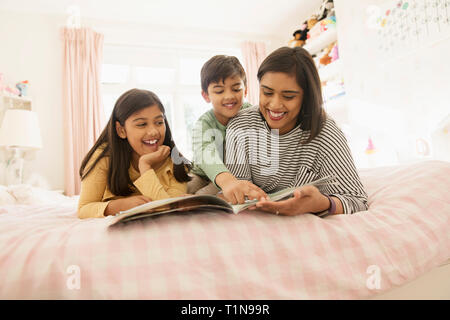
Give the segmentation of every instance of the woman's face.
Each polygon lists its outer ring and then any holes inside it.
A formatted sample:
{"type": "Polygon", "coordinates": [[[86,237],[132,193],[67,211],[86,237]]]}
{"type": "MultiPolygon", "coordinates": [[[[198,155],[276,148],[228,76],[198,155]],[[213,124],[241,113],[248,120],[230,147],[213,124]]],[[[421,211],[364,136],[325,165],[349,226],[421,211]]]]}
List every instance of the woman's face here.
{"type": "Polygon", "coordinates": [[[281,72],[267,72],[262,77],[260,81],[260,110],[271,129],[278,129],[280,135],[287,133],[295,127],[302,104],[303,98],[303,90],[297,83],[295,76],[281,72]]]}
{"type": "Polygon", "coordinates": [[[157,151],[159,147],[164,143],[166,128],[164,120],[164,115],[156,104],[137,111],[128,118],[127,119],[122,127],[119,122],[116,122],[116,129],[118,134],[122,139],[126,138],[134,151],[133,158],[142,156],[142,155],[157,151]]]}

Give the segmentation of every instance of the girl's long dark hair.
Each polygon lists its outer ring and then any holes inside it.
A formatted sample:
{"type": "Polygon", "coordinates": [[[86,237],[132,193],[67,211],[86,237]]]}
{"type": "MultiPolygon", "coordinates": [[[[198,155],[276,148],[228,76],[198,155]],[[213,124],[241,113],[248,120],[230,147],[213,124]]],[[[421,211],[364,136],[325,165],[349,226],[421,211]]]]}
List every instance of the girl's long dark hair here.
{"type": "Polygon", "coordinates": [[[309,143],[318,135],[322,128],[327,116],[323,106],[323,101],[321,88],[321,84],[318,72],[313,59],[309,53],[304,49],[300,47],[281,47],[273,52],[263,61],[258,70],[257,77],[260,82],[264,74],[268,72],[283,72],[295,76],[297,83],[304,92],[301,109],[297,121],[297,125],[300,124],[302,130],[310,130],[309,137],[301,143],[309,143]]]}
{"type": "MultiPolygon", "coordinates": [[[[123,139],[119,137],[116,131],[116,120],[124,127],[126,121],[131,115],[140,110],[150,106],[157,105],[165,116],[165,110],[160,100],[157,95],[150,91],[137,89],[131,89],[120,96],[116,102],[110,118],[107,125],[94,145],[83,159],[79,172],[81,179],[84,179],[92,170],[101,158],[108,156],[109,158],[108,178],[107,183],[109,188],[114,195],[127,196],[133,193],[136,190],[129,176],[128,171],[132,158],[132,149],[127,139],[123,139]],[[93,164],[86,170],[86,166],[94,153],[98,148],[104,148],[93,164]]],[[[191,163],[179,153],[174,143],[169,125],[166,118],[164,118],[166,129],[165,138],[163,144],[170,147],[173,161],[173,169],[175,179],[180,182],[186,182],[191,180],[187,173],[191,168],[191,163]]]]}

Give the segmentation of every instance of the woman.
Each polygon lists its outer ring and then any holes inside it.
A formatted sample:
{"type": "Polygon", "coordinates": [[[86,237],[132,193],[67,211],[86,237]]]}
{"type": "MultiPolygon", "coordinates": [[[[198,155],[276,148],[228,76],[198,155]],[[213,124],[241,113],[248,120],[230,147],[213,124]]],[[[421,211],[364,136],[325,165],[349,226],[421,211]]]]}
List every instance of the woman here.
{"type": "Polygon", "coordinates": [[[346,140],[342,132],[324,110],[319,76],[313,60],[307,51],[300,47],[292,48],[284,47],[276,50],[265,59],[258,70],[258,79],[260,83],[260,106],[242,110],[229,124],[226,137],[226,164],[232,174],[239,179],[251,181],[267,193],[275,192],[288,187],[300,186],[326,176],[333,176],[335,183],[321,186],[303,186],[296,190],[293,198],[275,203],[263,197],[256,205],[260,209],[278,214],[295,215],[305,213],[349,214],[367,209],[367,196],[357,172],[346,140]]]}

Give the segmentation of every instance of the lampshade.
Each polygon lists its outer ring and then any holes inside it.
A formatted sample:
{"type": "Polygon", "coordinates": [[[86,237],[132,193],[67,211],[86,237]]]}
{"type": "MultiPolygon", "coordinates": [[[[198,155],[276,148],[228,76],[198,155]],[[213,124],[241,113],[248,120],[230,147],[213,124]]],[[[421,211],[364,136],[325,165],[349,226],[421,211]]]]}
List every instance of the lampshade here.
{"type": "Polygon", "coordinates": [[[0,146],[17,147],[28,149],[38,149],[42,148],[42,142],[36,113],[32,111],[20,109],[8,109],[5,114],[0,131],[0,146]]]}

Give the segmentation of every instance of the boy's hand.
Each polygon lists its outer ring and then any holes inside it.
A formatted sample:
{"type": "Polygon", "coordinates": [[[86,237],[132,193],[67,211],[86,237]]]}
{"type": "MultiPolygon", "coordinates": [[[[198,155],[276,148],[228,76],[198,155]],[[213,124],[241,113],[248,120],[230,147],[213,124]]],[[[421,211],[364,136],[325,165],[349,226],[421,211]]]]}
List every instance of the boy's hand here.
{"type": "Polygon", "coordinates": [[[141,175],[158,163],[159,163],[165,160],[170,154],[170,147],[165,145],[163,145],[158,147],[157,151],[150,153],[142,155],[139,159],[139,170],[141,175]]]}
{"type": "Polygon", "coordinates": [[[114,215],[120,212],[120,211],[124,211],[130,209],[148,202],[153,201],[150,198],[142,195],[138,195],[136,196],[132,196],[124,198],[113,200],[108,203],[108,205],[105,210],[105,216],[108,215],[114,215]]]}
{"type": "Polygon", "coordinates": [[[236,179],[233,175],[227,172],[219,174],[216,178],[216,183],[222,190],[224,198],[229,202],[233,204],[243,204],[245,201],[245,197],[251,200],[254,199],[259,199],[262,197],[266,197],[267,195],[264,191],[257,186],[250,182],[245,180],[240,180],[236,179]]]}

